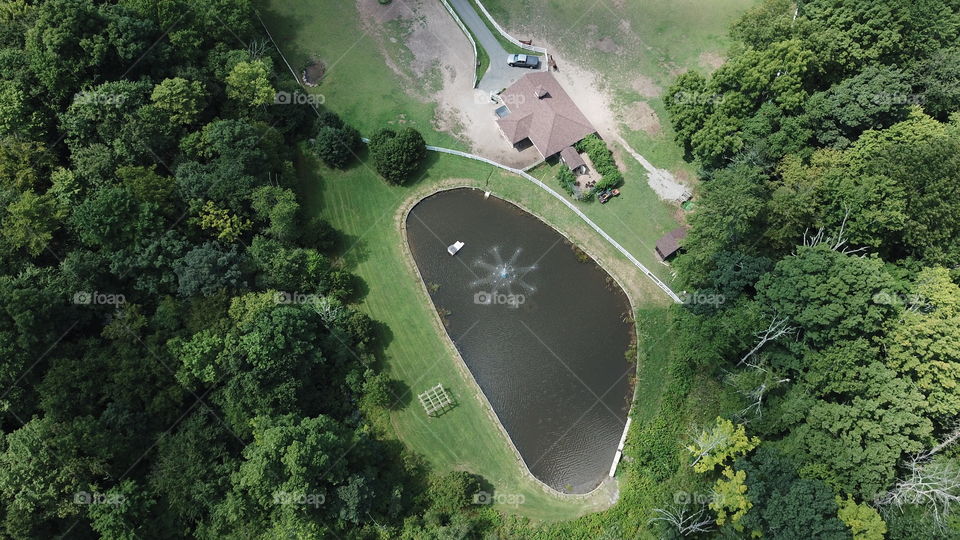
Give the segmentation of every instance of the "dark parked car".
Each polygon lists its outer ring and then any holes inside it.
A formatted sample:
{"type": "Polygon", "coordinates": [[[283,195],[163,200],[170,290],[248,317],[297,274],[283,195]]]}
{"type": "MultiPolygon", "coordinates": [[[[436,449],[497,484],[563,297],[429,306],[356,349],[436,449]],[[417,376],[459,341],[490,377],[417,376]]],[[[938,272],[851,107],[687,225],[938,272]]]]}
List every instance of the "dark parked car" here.
{"type": "Polygon", "coordinates": [[[524,67],[534,69],[540,67],[540,58],[536,56],[521,54],[508,55],[508,64],[512,67],[524,67]]]}

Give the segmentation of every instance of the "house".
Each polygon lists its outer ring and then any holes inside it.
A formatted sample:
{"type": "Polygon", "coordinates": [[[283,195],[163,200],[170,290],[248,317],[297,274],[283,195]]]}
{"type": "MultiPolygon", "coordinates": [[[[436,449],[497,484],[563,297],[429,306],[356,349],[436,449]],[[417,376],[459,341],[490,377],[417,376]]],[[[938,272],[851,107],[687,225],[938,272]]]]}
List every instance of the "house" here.
{"type": "Polygon", "coordinates": [[[497,123],[504,136],[515,146],[533,145],[545,159],[560,154],[566,164],[575,172],[585,170],[586,165],[572,146],[596,130],[562,87],[551,72],[536,72],[524,76],[499,95],[508,111],[498,111],[497,123]]]}
{"type": "Polygon", "coordinates": [[[661,237],[656,243],[655,251],[659,258],[665,261],[677,253],[681,248],[680,242],[687,236],[687,227],[678,227],[661,237]]]}

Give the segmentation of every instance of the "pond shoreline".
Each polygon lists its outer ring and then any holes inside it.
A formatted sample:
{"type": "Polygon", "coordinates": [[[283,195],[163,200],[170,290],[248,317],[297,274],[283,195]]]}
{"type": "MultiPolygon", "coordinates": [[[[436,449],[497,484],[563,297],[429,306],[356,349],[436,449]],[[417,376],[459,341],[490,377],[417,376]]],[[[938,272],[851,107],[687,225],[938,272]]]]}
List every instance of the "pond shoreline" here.
{"type": "MultiPolygon", "coordinates": [[[[417,193],[409,197],[399,206],[395,216],[395,223],[403,237],[402,247],[406,263],[420,283],[419,289],[430,303],[434,328],[443,333],[445,346],[455,355],[458,369],[471,383],[475,393],[485,408],[487,416],[492,419],[512,450],[516,459],[521,465],[522,473],[548,494],[561,499],[572,500],[595,498],[602,491],[611,492],[609,505],[614,505],[619,496],[619,489],[616,479],[605,474],[595,487],[583,493],[572,493],[556,489],[534,475],[475,376],[467,364],[444,323],[440,308],[436,305],[411,249],[407,226],[407,220],[414,208],[424,201],[440,193],[467,188],[481,192],[486,191],[467,180],[450,179],[425,192],[417,193]]],[[[636,401],[637,382],[640,366],[636,346],[638,334],[635,321],[636,303],[632,295],[617,276],[599,262],[599,258],[573,241],[564,233],[542,217],[516,201],[490,193],[498,200],[517,208],[535,219],[561,237],[570,249],[581,251],[590,258],[583,263],[592,263],[606,275],[608,289],[615,284],[624,298],[630,311],[625,322],[628,326],[630,350],[636,352],[632,358],[623,358],[627,366],[627,384],[629,399],[625,412],[625,420],[629,419],[636,401]]],[[[623,427],[623,434],[630,428],[628,420],[623,427]]]]}

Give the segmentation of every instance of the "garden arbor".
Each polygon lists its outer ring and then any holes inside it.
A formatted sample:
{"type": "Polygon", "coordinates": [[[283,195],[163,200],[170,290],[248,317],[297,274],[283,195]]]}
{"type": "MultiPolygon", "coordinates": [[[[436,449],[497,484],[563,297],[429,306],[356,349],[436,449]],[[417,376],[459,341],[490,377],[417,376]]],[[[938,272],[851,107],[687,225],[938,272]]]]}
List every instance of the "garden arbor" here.
{"type": "Polygon", "coordinates": [[[454,406],[454,403],[448,392],[445,390],[441,384],[437,385],[418,395],[418,397],[428,416],[439,416],[454,406]]]}

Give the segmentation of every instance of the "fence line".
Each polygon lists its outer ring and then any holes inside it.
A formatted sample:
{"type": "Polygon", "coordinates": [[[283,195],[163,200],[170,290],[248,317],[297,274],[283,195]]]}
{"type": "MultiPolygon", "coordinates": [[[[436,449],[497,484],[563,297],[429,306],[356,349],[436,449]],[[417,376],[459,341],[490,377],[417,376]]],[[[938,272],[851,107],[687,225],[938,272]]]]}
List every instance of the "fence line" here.
{"type": "Polygon", "coordinates": [[[537,185],[565,205],[576,214],[615,248],[619,251],[670,297],[675,303],[683,303],[678,295],[635,257],[572,203],[553,189],[523,170],[514,168],[477,155],[450,149],[427,145],[428,150],[454,155],[483,162],[518,175],[537,185]]]}
{"type": "Polygon", "coordinates": [[[298,85],[303,87],[303,83],[301,82],[300,78],[289,63],[272,36],[272,35],[262,19],[258,11],[254,9],[254,12],[264,29],[270,40],[273,44],[290,71],[298,85]]]}
{"type": "Polygon", "coordinates": [[[476,4],[487,19],[503,37],[515,45],[523,49],[541,53],[545,55],[541,70],[548,71],[550,62],[550,56],[547,49],[543,47],[539,47],[523,43],[511,35],[495,20],[487,9],[483,4],[481,0],[475,0],[476,4]]]}
{"type": "Polygon", "coordinates": [[[547,48],[540,47],[524,44],[506,32],[492,16],[483,4],[481,0],[475,0],[476,3],[485,16],[492,24],[502,36],[515,45],[522,48],[533,51],[543,53],[547,53],[547,48]]]}
{"type": "Polygon", "coordinates": [[[480,75],[476,74],[479,63],[479,59],[477,47],[478,47],[471,33],[459,16],[448,2],[448,0],[441,0],[444,6],[454,19],[467,37],[473,48],[475,81],[473,86],[475,89],[478,85],[480,80],[480,75]]]}

